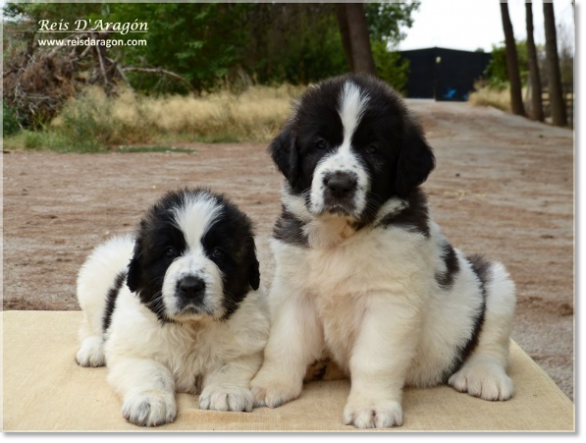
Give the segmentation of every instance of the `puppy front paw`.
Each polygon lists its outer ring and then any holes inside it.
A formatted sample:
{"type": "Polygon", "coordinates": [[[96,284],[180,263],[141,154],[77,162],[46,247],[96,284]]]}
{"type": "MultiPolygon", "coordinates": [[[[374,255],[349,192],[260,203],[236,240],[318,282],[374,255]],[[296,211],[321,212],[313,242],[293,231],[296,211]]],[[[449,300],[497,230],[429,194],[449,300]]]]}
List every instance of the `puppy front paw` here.
{"type": "Polygon", "coordinates": [[[154,390],[152,391],[142,392],[132,395],[128,395],[124,402],[122,410],[122,416],[130,422],[140,426],[157,426],[173,422],[176,416],[177,408],[174,393],[163,390],[154,390]]]}
{"type": "Polygon", "coordinates": [[[100,337],[91,337],[85,340],[84,340],[77,354],[75,359],[78,364],[83,367],[100,367],[105,365],[105,356],[103,346],[103,339],[100,337]]]}
{"type": "Polygon", "coordinates": [[[489,401],[505,401],[512,397],[514,392],[513,382],[500,365],[489,362],[476,361],[467,364],[449,378],[448,384],[458,391],[462,392],[466,392],[470,395],[489,401]]]}
{"type": "Polygon", "coordinates": [[[347,425],[353,425],[358,428],[362,429],[367,428],[386,428],[396,426],[401,426],[403,422],[402,406],[399,402],[390,400],[378,401],[373,401],[361,400],[355,401],[349,400],[345,407],[343,414],[343,422],[347,425]]]}
{"type": "Polygon", "coordinates": [[[199,398],[199,403],[200,409],[205,409],[221,411],[251,412],[253,407],[253,397],[249,389],[238,387],[207,386],[202,392],[199,398]]]}
{"type": "Polygon", "coordinates": [[[251,391],[254,398],[254,406],[258,407],[265,406],[272,408],[278,407],[285,403],[295,399],[300,396],[302,389],[302,381],[293,381],[290,379],[267,375],[261,371],[251,382],[251,391]]]}

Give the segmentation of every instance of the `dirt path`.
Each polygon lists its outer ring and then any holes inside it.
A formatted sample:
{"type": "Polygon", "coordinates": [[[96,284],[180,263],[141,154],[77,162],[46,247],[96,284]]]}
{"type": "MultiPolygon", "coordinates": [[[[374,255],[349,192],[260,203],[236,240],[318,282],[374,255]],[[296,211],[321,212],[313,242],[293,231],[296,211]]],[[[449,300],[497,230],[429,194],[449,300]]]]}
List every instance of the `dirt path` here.
{"type": "MultiPolygon", "coordinates": [[[[468,253],[482,251],[506,264],[517,284],[519,301],[513,337],[550,375],[569,397],[573,398],[573,135],[571,131],[537,124],[490,109],[472,108],[465,104],[410,101],[410,108],[420,115],[430,143],[435,149],[438,166],[426,184],[433,215],[453,244],[468,253]]],[[[267,239],[280,208],[279,200],[281,179],[270,162],[263,145],[197,145],[194,153],[126,153],[89,155],[13,152],[4,155],[4,309],[77,309],[74,290],[77,270],[92,247],[112,234],[131,231],[145,209],[165,191],[182,186],[204,185],[227,194],[256,221],[263,285],[267,289],[273,275],[273,259],[269,252],[267,239]]]]}

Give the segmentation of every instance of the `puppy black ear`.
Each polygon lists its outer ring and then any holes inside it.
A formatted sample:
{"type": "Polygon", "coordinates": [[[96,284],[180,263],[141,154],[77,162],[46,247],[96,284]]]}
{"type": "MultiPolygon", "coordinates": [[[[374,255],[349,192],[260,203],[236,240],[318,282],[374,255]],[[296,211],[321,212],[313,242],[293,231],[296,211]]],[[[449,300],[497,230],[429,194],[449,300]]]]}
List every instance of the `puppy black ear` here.
{"type": "Polygon", "coordinates": [[[259,289],[260,283],[260,274],[259,263],[257,259],[255,251],[254,240],[252,240],[252,245],[249,260],[249,283],[251,287],[255,291],[259,289]]]}
{"type": "Polygon", "coordinates": [[[405,131],[405,137],[401,146],[397,166],[395,181],[395,189],[398,196],[403,198],[407,197],[412,190],[423,183],[435,167],[435,157],[430,147],[426,141],[421,127],[416,122],[408,122],[405,131]]]}
{"type": "Polygon", "coordinates": [[[298,152],[297,152],[295,136],[289,123],[272,141],[268,149],[274,162],[279,170],[289,182],[292,187],[294,187],[298,177],[298,152]]]}
{"type": "Polygon", "coordinates": [[[133,292],[137,292],[141,286],[141,268],[140,263],[142,254],[140,245],[138,241],[135,244],[133,255],[128,267],[127,284],[128,288],[133,292]]]}

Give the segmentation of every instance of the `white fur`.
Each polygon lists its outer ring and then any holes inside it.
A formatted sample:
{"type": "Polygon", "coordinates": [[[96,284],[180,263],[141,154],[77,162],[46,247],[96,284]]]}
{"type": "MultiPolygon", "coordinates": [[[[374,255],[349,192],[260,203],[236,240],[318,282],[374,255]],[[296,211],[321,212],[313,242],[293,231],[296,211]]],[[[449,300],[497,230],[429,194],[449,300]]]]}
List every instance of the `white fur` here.
{"type": "MultiPolygon", "coordinates": [[[[226,321],[217,321],[209,317],[194,318],[163,325],[126,285],[121,288],[105,341],[102,337],[102,319],[106,302],[105,296],[117,274],[124,270],[131,259],[134,241],[131,236],[113,238],[97,248],[82,267],[78,280],[78,298],[84,315],[80,335],[82,343],[76,359],[83,366],[98,366],[108,363],[108,382],[123,399],[122,415],[134,424],[154,426],[173,421],[176,415],[175,392],[200,393],[200,409],[250,411],[253,405],[249,382],[262,363],[262,351],[267,341],[269,326],[264,297],[260,291],[251,291],[230,318],[226,321]]],[[[192,211],[179,224],[184,232],[199,228],[199,236],[215,215],[205,205],[198,208],[204,212],[192,211]],[[203,221],[201,213],[207,214],[208,218],[203,221]]],[[[199,269],[201,264],[196,245],[200,238],[187,235],[191,252],[181,269],[199,269]]],[[[170,268],[166,276],[175,279],[182,272],[170,268]]]]}
{"type": "MultiPolygon", "coordinates": [[[[222,277],[221,272],[212,260],[205,255],[201,239],[217,217],[221,216],[221,209],[211,196],[204,196],[200,195],[196,198],[186,197],[181,205],[175,209],[175,218],[177,226],[184,234],[188,250],[175,260],[167,270],[162,291],[164,304],[170,318],[181,319],[181,310],[178,305],[179,299],[176,295],[177,284],[183,277],[190,276],[201,278],[206,283],[206,290],[201,310],[208,313],[213,313],[220,318],[224,313],[222,302],[223,294],[221,285],[222,277]]],[[[193,317],[193,313],[189,313],[190,317],[193,317]]]]}
{"type": "MultiPolygon", "coordinates": [[[[402,421],[401,398],[404,384],[421,387],[432,386],[441,382],[443,371],[454,359],[457,346],[471,331],[473,318],[480,308],[481,299],[472,295],[478,292],[477,277],[468,261],[456,250],[460,268],[452,287],[446,291],[439,287],[429,269],[442,269],[441,245],[446,241],[438,226],[432,222],[430,238],[395,227],[364,229],[325,247],[318,241],[306,249],[273,239],[271,244],[276,260],[275,278],[269,299],[272,326],[263,366],[251,383],[256,404],[274,407],[300,396],[305,366],[320,356],[325,346],[334,355],[335,361],[352,377],[352,388],[343,417],[344,422],[361,428],[400,425],[402,421]]],[[[501,263],[492,263],[492,279],[487,286],[487,303],[484,323],[478,346],[459,372],[450,378],[450,384],[457,389],[488,400],[505,400],[513,394],[512,381],[506,374],[509,341],[515,302],[514,285],[501,263]]],[[[402,205],[394,201],[381,210],[395,210],[402,205]]],[[[322,232],[336,227],[325,220],[322,232]]]]}

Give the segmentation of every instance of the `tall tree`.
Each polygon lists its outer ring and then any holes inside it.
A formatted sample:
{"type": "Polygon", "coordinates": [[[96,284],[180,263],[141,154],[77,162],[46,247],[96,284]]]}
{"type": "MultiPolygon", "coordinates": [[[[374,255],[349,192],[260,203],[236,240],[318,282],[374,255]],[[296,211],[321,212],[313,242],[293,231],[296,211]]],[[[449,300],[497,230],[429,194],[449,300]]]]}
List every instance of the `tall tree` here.
{"type": "Polygon", "coordinates": [[[337,3],[335,6],[337,18],[343,45],[345,56],[351,71],[354,72],[354,64],[352,50],[352,44],[350,38],[349,27],[345,3],[337,3]]]}
{"type": "Polygon", "coordinates": [[[544,119],[542,104],[542,89],[536,50],[533,35],[533,17],[531,0],[526,1],[526,12],[527,46],[528,60],[531,82],[531,115],[534,120],[543,121],[544,119]]]}
{"type": "Polygon", "coordinates": [[[352,71],[358,73],[362,72],[376,75],[376,70],[369,37],[368,26],[363,3],[347,3],[337,5],[337,14],[346,55],[351,54],[349,61],[352,71]],[[344,24],[344,14],[346,19],[344,24]]]}
{"type": "Polygon", "coordinates": [[[557,49],[557,39],[553,3],[546,3],[544,0],[543,7],[545,27],[547,64],[549,97],[552,113],[552,121],[555,126],[567,126],[567,120],[565,104],[563,98],[559,61],[557,49]]]}
{"type": "Polygon", "coordinates": [[[507,1],[505,0],[500,2],[502,20],[505,37],[506,53],[507,69],[510,85],[512,112],[518,115],[525,115],[522,99],[521,84],[516,47],[512,25],[509,14],[507,1]]]}

